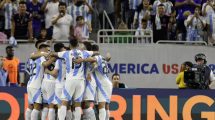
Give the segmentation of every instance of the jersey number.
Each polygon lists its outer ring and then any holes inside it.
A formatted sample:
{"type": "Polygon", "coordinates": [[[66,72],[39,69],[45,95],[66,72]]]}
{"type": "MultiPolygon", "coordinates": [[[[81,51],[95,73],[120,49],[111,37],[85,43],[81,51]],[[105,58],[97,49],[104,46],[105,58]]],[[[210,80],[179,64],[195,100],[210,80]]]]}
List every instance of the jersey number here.
{"type": "Polygon", "coordinates": [[[82,65],[82,63],[78,64],[74,62],[75,58],[73,58],[72,61],[72,69],[79,69],[82,65]]]}

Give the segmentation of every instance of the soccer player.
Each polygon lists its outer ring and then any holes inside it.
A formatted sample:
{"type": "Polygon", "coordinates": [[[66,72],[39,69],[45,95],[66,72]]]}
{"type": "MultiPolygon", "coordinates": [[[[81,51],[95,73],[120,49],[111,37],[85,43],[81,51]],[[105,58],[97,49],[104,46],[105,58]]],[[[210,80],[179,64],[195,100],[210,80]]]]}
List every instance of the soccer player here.
{"type": "MultiPolygon", "coordinates": [[[[91,74],[90,76],[92,68],[92,67],[90,63],[84,63],[85,67],[85,89],[83,99],[82,110],[83,108],[83,120],[94,120],[96,119],[94,110],[93,109],[93,102],[95,102],[96,88],[96,83],[94,79],[91,79],[91,74]]],[[[89,57],[93,55],[87,54],[89,53],[85,51],[91,51],[91,48],[92,46],[90,42],[85,41],[84,43],[83,41],[83,47],[81,48],[83,51],[85,55],[85,57],[89,57]]]]}
{"type": "MultiPolygon", "coordinates": [[[[99,112],[99,120],[102,120],[109,119],[109,105],[112,92],[112,87],[113,89],[112,83],[107,76],[108,69],[106,60],[103,56],[99,55],[97,55],[93,57],[89,57],[85,59],[79,58],[74,61],[76,62],[74,63],[79,64],[83,62],[89,62],[93,63],[96,62],[97,66],[98,67],[93,70],[95,70],[92,74],[91,79],[94,79],[96,82],[98,88],[97,89],[97,93],[99,105],[98,104],[99,112]]],[[[99,46],[95,45],[91,47],[98,52],[99,50],[99,46]]],[[[95,65],[94,63],[93,65],[95,65]]]]}
{"type": "Polygon", "coordinates": [[[82,51],[77,49],[78,45],[78,42],[75,38],[74,40],[70,40],[70,51],[66,51],[60,52],[56,54],[52,54],[52,56],[56,56],[62,58],[64,58],[66,62],[66,80],[65,84],[61,98],[62,100],[62,104],[58,113],[59,120],[64,120],[66,116],[66,111],[68,103],[68,101],[72,100],[74,103],[74,105],[75,109],[73,113],[74,115],[74,119],[76,120],[80,120],[81,116],[81,106],[82,98],[84,91],[84,66],[82,63],[78,64],[74,63],[74,60],[80,57],[84,59],[84,55],[82,51]]]}
{"type": "MultiPolygon", "coordinates": [[[[55,59],[51,59],[47,61],[46,60],[44,56],[43,56],[36,59],[31,62],[31,66],[30,71],[31,69],[31,74],[30,79],[27,86],[28,100],[30,105],[26,111],[26,119],[29,120],[29,119],[34,120],[38,120],[38,117],[42,101],[41,92],[41,85],[43,77],[44,72],[44,68],[49,66],[54,60],[55,59]],[[33,107],[33,111],[31,111],[32,109],[33,107]],[[31,118],[30,116],[29,114],[31,114],[31,118]]],[[[41,43],[39,46],[39,51],[44,52],[48,52],[50,48],[46,43],[41,43]]]]}
{"type": "MultiPolygon", "coordinates": [[[[62,102],[60,98],[61,98],[62,93],[66,77],[66,63],[64,59],[62,58],[57,58],[56,63],[55,61],[55,66],[54,70],[50,71],[45,71],[47,72],[51,75],[55,77],[56,78],[55,91],[55,103],[53,104],[58,105],[58,107],[59,109],[62,102]]],[[[57,52],[61,52],[66,51],[66,48],[63,43],[56,43],[54,46],[54,51],[57,52]]],[[[70,108],[66,108],[68,109],[66,115],[66,120],[71,120],[72,118],[72,112],[70,108]]]]}
{"type": "Polygon", "coordinates": [[[55,92],[54,93],[55,87],[55,78],[51,75],[46,72],[46,70],[50,70],[50,71],[54,69],[54,63],[51,63],[45,70],[44,77],[42,83],[41,89],[43,97],[43,110],[41,118],[42,120],[46,120],[47,114],[48,111],[49,120],[54,120],[55,118],[54,102],[55,92]]]}

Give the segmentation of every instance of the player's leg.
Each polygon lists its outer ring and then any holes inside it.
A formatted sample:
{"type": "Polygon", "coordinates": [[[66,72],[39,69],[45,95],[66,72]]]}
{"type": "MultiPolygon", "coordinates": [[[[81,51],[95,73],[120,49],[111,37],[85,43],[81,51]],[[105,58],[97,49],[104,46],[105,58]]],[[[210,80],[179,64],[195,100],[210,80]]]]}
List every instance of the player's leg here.
{"type": "Polygon", "coordinates": [[[94,120],[96,119],[94,109],[93,110],[95,98],[96,87],[96,83],[92,81],[86,81],[86,86],[84,95],[84,99],[83,97],[84,101],[82,106],[83,112],[83,119],[90,120],[94,120]]]}
{"type": "Polygon", "coordinates": [[[39,115],[41,107],[42,100],[41,91],[40,89],[35,89],[33,88],[31,89],[34,96],[32,101],[34,104],[34,108],[31,114],[31,120],[38,120],[39,115]]]}
{"type": "Polygon", "coordinates": [[[106,111],[105,107],[106,108],[108,108],[108,106],[106,107],[106,103],[110,103],[110,100],[112,92],[112,84],[108,85],[109,84],[105,85],[98,86],[98,92],[97,90],[98,95],[99,107],[99,118],[100,120],[104,120],[109,119],[109,109],[106,111]]]}
{"type": "Polygon", "coordinates": [[[27,87],[28,98],[28,102],[29,104],[27,110],[26,108],[25,116],[26,120],[30,120],[31,118],[31,113],[33,109],[33,102],[32,101],[33,97],[29,88],[27,87]]]}
{"type": "Polygon", "coordinates": [[[25,116],[26,120],[31,120],[31,115],[33,108],[33,104],[29,104],[27,109],[25,113],[25,116]]]}
{"type": "Polygon", "coordinates": [[[71,100],[74,93],[75,89],[73,86],[74,84],[74,80],[66,80],[64,88],[62,92],[62,96],[61,97],[62,103],[58,112],[58,116],[59,120],[64,120],[66,116],[67,110],[68,101],[69,101],[71,100]]]}
{"type": "Polygon", "coordinates": [[[73,120],[73,115],[72,110],[70,105],[67,106],[67,107],[66,120],[73,120]]]}
{"type": "Polygon", "coordinates": [[[41,113],[41,120],[46,120],[46,119],[48,115],[48,109],[49,111],[48,104],[47,103],[43,103],[43,107],[41,113]]]}
{"type": "Polygon", "coordinates": [[[51,120],[55,120],[55,115],[56,117],[55,112],[55,107],[54,109],[55,106],[52,102],[49,106],[48,119],[51,120]]]}
{"type": "Polygon", "coordinates": [[[110,117],[109,104],[110,103],[106,103],[105,109],[106,111],[106,119],[104,120],[109,120],[110,117]]]}
{"type": "Polygon", "coordinates": [[[75,108],[73,113],[74,115],[74,119],[76,120],[80,120],[81,118],[82,109],[81,108],[81,104],[83,97],[85,87],[85,83],[84,80],[74,80],[75,82],[75,86],[74,101],[74,106],[75,108]]]}
{"type": "Polygon", "coordinates": [[[108,98],[105,106],[106,112],[106,120],[109,120],[110,115],[109,108],[110,101],[112,93],[112,89],[113,89],[111,82],[109,85],[104,87],[105,92],[106,90],[107,96],[108,98]]]}
{"type": "Polygon", "coordinates": [[[48,119],[51,120],[55,120],[55,107],[54,109],[55,105],[54,104],[55,100],[54,102],[55,94],[55,82],[53,81],[48,81],[47,80],[48,84],[46,88],[48,101],[47,101],[49,105],[48,119]]]}
{"type": "Polygon", "coordinates": [[[105,120],[106,118],[106,113],[105,106],[106,102],[99,102],[98,108],[99,110],[99,120],[105,120]]]}
{"type": "Polygon", "coordinates": [[[47,85],[49,84],[45,82],[47,81],[43,81],[41,88],[42,95],[42,99],[43,107],[41,113],[41,120],[46,120],[48,115],[48,103],[47,90],[46,85],[47,85]]]}

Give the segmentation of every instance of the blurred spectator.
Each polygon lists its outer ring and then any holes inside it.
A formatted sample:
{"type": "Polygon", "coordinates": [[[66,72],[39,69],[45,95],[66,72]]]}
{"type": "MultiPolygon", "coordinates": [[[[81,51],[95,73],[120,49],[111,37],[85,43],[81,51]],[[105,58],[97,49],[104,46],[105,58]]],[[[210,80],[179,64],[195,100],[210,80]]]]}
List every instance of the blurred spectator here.
{"type": "Polygon", "coordinates": [[[112,75],[112,80],[113,88],[127,88],[127,87],[124,83],[120,82],[120,75],[117,73],[116,73],[112,75]]]}
{"type": "Polygon", "coordinates": [[[124,37],[118,37],[110,38],[110,43],[132,43],[132,36],[131,38],[132,34],[128,29],[127,24],[125,24],[122,20],[118,27],[118,30],[122,30],[120,31],[116,31],[115,34],[117,36],[126,36],[124,37]],[[124,30],[126,31],[123,31],[124,30]]]}
{"type": "MultiPolygon", "coordinates": [[[[124,20],[127,25],[129,29],[133,28],[134,18],[135,12],[140,4],[142,3],[142,0],[121,0],[122,7],[121,14],[122,12],[122,16],[123,22],[124,20]]],[[[118,7],[117,5],[116,7],[118,7]]]]}
{"type": "Polygon", "coordinates": [[[140,4],[135,12],[133,24],[133,28],[143,28],[141,27],[142,21],[142,19],[146,19],[148,23],[146,24],[148,25],[152,24],[151,23],[149,19],[150,19],[150,18],[152,7],[153,6],[149,5],[149,0],[143,0],[142,4],[140,4]]]}
{"type": "Polygon", "coordinates": [[[184,81],[184,71],[190,70],[191,69],[193,65],[192,62],[188,61],[184,62],[181,66],[181,72],[177,75],[176,80],[176,84],[177,84],[179,89],[186,89],[187,87],[185,82],[184,81]]]}
{"type": "MultiPolygon", "coordinates": [[[[209,18],[206,20],[208,27],[207,25],[208,29],[207,28],[208,31],[208,43],[209,45],[213,45],[214,47],[215,43],[215,13],[214,11],[210,16],[209,14],[209,18]]],[[[213,10],[215,11],[215,4],[213,4],[213,10]]]]}
{"type": "Polygon", "coordinates": [[[32,21],[33,33],[33,37],[36,38],[39,36],[42,25],[42,22],[44,22],[44,16],[42,10],[41,11],[42,4],[37,1],[39,0],[32,0],[32,2],[28,3],[27,6],[27,10],[30,14],[31,12],[32,17],[32,21]]]}
{"type": "Polygon", "coordinates": [[[146,38],[145,36],[150,35],[152,34],[150,30],[152,30],[151,27],[146,26],[149,24],[147,24],[148,22],[149,21],[143,18],[142,21],[141,27],[140,29],[139,27],[135,33],[136,38],[138,36],[142,36],[137,39],[137,43],[143,43],[141,42],[145,43],[149,43],[153,42],[153,40],[152,42],[150,38],[146,38]]]}
{"type": "Polygon", "coordinates": [[[89,23],[84,21],[84,17],[82,16],[78,16],[76,19],[77,24],[76,25],[74,33],[74,35],[77,39],[80,43],[81,42],[85,41],[89,39],[89,32],[93,31],[92,30],[91,25],[89,23]]]}
{"type": "Polygon", "coordinates": [[[26,9],[26,2],[22,1],[20,2],[19,3],[19,12],[12,17],[12,22],[11,33],[11,37],[15,37],[17,39],[28,39],[29,41],[33,41],[33,37],[32,24],[32,18],[31,14],[26,11],[27,7],[26,9]]]}
{"type": "Polygon", "coordinates": [[[185,25],[187,28],[188,29],[187,34],[186,40],[189,41],[203,41],[203,38],[204,34],[203,29],[205,28],[206,22],[202,16],[200,16],[200,7],[196,7],[195,12],[193,15],[188,16],[188,17],[185,21],[185,25]]]}
{"type": "Polygon", "coordinates": [[[169,21],[169,25],[168,29],[169,27],[168,32],[168,40],[176,40],[177,39],[176,32],[176,26],[177,28],[176,19],[176,12],[174,9],[173,12],[170,17],[169,21]]]}
{"type": "Polygon", "coordinates": [[[206,43],[207,41],[209,45],[213,45],[214,43],[214,38],[213,38],[211,33],[212,31],[213,22],[211,21],[213,21],[212,17],[214,13],[214,7],[213,0],[207,0],[207,2],[202,5],[202,14],[204,18],[206,21],[206,25],[205,29],[206,28],[204,31],[206,32],[205,39],[207,40],[206,43]]]}
{"type": "MultiPolygon", "coordinates": [[[[78,16],[82,16],[84,17],[84,21],[87,22],[88,22],[88,15],[92,13],[93,9],[85,0],[78,0],[73,3],[75,4],[71,4],[70,6],[68,6],[67,10],[68,14],[72,16],[73,20],[73,24],[71,25],[76,26],[77,22],[76,24],[76,19],[78,16]]],[[[91,23],[90,24],[91,26],[91,23]]]]}
{"type": "Polygon", "coordinates": [[[155,43],[159,40],[167,40],[167,38],[168,32],[167,34],[168,29],[169,19],[170,17],[166,15],[165,14],[165,9],[163,4],[160,4],[158,7],[158,11],[155,16],[153,15],[151,16],[151,20],[153,24],[153,33],[154,43],[155,43]]]}
{"type": "Polygon", "coordinates": [[[186,29],[184,23],[185,18],[183,17],[183,13],[186,11],[191,11],[189,12],[194,13],[195,7],[201,7],[201,0],[176,0],[175,4],[175,8],[177,11],[177,32],[179,36],[181,32],[182,40],[185,40],[186,36],[186,29]]]}
{"type": "Polygon", "coordinates": [[[108,25],[108,28],[106,23],[103,23],[103,12],[106,11],[108,16],[109,17],[111,22],[112,22],[114,29],[116,24],[115,11],[114,4],[114,0],[96,0],[98,12],[99,14],[99,18],[101,27],[100,27],[101,29],[104,25],[107,30],[109,27],[108,25]]]}
{"type": "Polygon", "coordinates": [[[151,14],[155,15],[158,11],[158,7],[161,3],[162,4],[164,5],[165,15],[170,16],[171,12],[172,14],[172,9],[173,5],[171,1],[167,0],[155,0],[153,4],[153,13],[151,14]]]}
{"type": "Polygon", "coordinates": [[[7,72],[4,70],[3,65],[3,56],[0,56],[0,86],[7,86],[7,82],[6,84],[7,80],[6,82],[8,76],[7,72]]]}
{"type": "Polygon", "coordinates": [[[45,16],[45,28],[47,29],[47,33],[48,37],[52,37],[53,33],[52,18],[53,20],[54,15],[55,15],[59,12],[58,8],[59,2],[59,0],[50,0],[52,1],[46,0],[42,7],[43,12],[44,10],[45,16]]]}
{"type": "Polygon", "coordinates": [[[17,6],[15,2],[16,1],[8,0],[3,0],[0,4],[0,9],[3,9],[4,11],[4,24],[5,22],[4,27],[4,32],[7,36],[7,38],[9,38],[11,33],[11,23],[12,25],[11,20],[12,16],[17,12],[17,6]]]}
{"type": "Polygon", "coordinates": [[[54,16],[52,20],[53,30],[53,37],[51,37],[55,40],[68,40],[70,34],[70,30],[72,25],[72,16],[66,13],[66,4],[64,2],[60,2],[58,7],[59,9],[58,14],[54,16]]]}
{"type": "Polygon", "coordinates": [[[47,35],[47,31],[45,27],[43,28],[41,28],[40,34],[38,38],[37,39],[37,40],[41,40],[46,41],[47,40],[51,40],[52,38],[47,35]]]}
{"type": "Polygon", "coordinates": [[[8,72],[8,76],[9,86],[15,87],[19,85],[20,84],[19,71],[19,60],[18,58],[14,56],[14,48],[11,46],[7,46],[6,48],[6,52],[7,56],[5,58],[3,62],[3,68],[8,72]]]}

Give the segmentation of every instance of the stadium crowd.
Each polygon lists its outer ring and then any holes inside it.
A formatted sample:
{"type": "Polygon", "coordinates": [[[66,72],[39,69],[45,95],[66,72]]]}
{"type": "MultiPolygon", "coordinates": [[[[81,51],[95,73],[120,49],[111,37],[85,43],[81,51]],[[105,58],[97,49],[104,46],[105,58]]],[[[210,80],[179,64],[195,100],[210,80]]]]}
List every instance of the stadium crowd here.
{"type": "MultiPolygon", "coordinates": [[[[183,41],[181,40],[194,41],[206,41],[209,45],[213,45],[215,37],[214,30],[214,13],[214,0],[139,0],[69,0],[29,0],[25,1],[2,0],[0,4],[1,11],[0,14],[0,20],[1,40],[5,37],[2,33],[6,34],[8,39],[12,41],[19,39],[27,39],[31,42],[36,39],[38,40],[46,38],[52,40],[66,40],[70,37],[76,37],[80,41],[84,41],[90,39],[90,33],[94,30],[98,30],[103,24],[103,11],[106,11],[115,29],[121,26],[119,25],[125,24],[125,28],[137,30],[135,35],[147,35],[143,30],[148,29],[153,31],[153,41],[154,43],[160,40],[176,40],[183,41]]],[[[146,39],[145,43],[147,43],[146,39]]]]}

